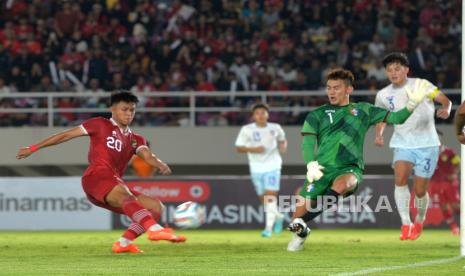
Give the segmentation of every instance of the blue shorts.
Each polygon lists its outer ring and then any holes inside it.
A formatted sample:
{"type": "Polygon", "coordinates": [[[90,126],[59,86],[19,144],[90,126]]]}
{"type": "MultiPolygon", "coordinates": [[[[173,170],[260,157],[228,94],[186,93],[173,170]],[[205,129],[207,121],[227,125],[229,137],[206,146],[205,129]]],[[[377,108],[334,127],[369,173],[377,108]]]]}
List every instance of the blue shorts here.
{"type": "Polygon", "coordinates": [[[424,178],[431,178],[434,173],[438,161],[439,153],[439,146],[434,147],[430,147],[410,149],[406,148],[394,148],[393,167],[396,161],[405,161],[409,162],[413,164],[413,175],[424,178]]]}
{"type": "Polygon", "coordinates": [[[263,173],[251,173],[252,182],[253,182],[257,195],[263,195],[267,190],[270,191],[279,191],[280,187],[280,178],[281,174],[280,170],[276,170],[272,171],[263,173]]]}

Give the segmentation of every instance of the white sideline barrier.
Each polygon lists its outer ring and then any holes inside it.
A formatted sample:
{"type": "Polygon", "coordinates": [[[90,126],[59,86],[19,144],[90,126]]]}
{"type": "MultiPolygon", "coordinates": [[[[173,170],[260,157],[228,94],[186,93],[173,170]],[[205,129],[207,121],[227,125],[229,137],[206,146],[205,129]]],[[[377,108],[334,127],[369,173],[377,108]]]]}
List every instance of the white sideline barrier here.
{"type": "Polygon", "coordinates": [[[0,230],[111,230],[111,217],[110,212],[91,204],[87,199],[82,189],[80,177],[0,177],[0,230]]]}

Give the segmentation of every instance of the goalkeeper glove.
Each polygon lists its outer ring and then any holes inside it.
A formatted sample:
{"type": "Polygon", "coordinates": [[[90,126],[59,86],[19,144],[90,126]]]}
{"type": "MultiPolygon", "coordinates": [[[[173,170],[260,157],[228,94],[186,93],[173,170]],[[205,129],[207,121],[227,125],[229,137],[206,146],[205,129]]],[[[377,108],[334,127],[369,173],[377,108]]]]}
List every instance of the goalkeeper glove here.
{"type": "Polygon", "coordinates": [[[405,87],[408,98],[408,101],[406,106],[409,111],[411,112],[422,102],[429,92],[428,90],[429,88],[429,83],[427,80],[421,79],[416,79],[412,87],[408,85],[405,87]]]}
{"type": "Polygon", "coordinates": [[[306,176],[309,183],[313,183],[313,182],[318,180],[323,176],[323,172],[321,171],[325,168],[317,163],[319,162],[317,161],[312,161],[307,164],[307,172],[306,176]]]}

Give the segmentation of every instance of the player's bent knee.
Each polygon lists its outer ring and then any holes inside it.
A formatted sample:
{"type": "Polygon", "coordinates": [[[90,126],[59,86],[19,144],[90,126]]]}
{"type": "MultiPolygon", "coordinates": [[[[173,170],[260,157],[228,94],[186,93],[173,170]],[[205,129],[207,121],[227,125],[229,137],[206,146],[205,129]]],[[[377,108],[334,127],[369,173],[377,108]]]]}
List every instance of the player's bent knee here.
{"type": "Polygon", "coordinates": [[[161,202],[161,201],[156,198],[151,197],[144,195],[138,195],[137,198],[144,208],[152,212],[152,211],[155,212],[160,213],[163,211],[164,207],[164,206],[161,202]]]}
{"type": "Polygon", "coordinates": [[[131,195],[127,194],[115,194],[117,195],[108,196],[106,197],[106,201],[109,205],[113,207],[120,208],[122,207],[125,201],[131,201],[137,199],[131,195]]]}
{"type": "Polygon", "coordinates": [[[112,188],[114,189],[110,191],[105,198],[105,200],[110,206],[118,208],[122,207],[124,201],[129,200],[133,200],[136,198],[135,197],[129,194],[124,188],[119,185],[112,188]]]}

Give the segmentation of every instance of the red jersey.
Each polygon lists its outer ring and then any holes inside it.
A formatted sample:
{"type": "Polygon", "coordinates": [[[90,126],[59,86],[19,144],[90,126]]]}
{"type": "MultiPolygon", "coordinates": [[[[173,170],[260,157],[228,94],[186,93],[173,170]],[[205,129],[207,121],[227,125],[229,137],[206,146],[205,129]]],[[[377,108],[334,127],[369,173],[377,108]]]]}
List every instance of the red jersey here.
{"type": "Polygon", "coordinates": [[[128,163],[131,158],[137,151],[143,147],[147,147],[145,138],[131,131],[129,128],[125,131],[121,130],[113,119],[108,119],[100,117],[96,117],[83,122],[80,126],[90,137],[90,143],[88,156],[89,164],[89,168],[99,167],[99,169],[109,170],[121,177],[126,169],[128,163]]]}
{"type": "Polygon", "coordinates": [[[442,147],[440,152],[436,169],[432,177],[431,181],[452,181],[447,177],[450,175],[456,175],[457,173],[456,169],[460,162],[460,158],[453,149],[446,147],[442,147]]]}

